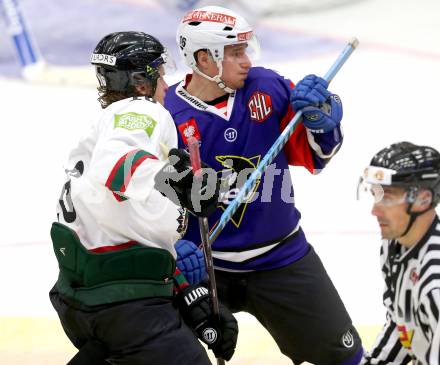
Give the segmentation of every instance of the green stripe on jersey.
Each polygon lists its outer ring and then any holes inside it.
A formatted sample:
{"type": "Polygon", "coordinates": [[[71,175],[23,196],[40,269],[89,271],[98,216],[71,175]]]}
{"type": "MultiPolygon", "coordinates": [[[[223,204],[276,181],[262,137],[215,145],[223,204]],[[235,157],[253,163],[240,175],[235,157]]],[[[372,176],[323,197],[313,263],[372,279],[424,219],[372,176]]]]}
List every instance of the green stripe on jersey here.
{"type": "Polygon", "coordinates": [[[120,200],[126,200],[126,198],[120,193],[124,193],[136,169],[145,159],[150,158],[156,159],[155,156],[143,150],[136,150],[125,155],[123,159],[119,161],[117,166],[114,166],[116,170],[112,179],[107,186],[111,191],[116,192],[122,199],[120,200]]]}

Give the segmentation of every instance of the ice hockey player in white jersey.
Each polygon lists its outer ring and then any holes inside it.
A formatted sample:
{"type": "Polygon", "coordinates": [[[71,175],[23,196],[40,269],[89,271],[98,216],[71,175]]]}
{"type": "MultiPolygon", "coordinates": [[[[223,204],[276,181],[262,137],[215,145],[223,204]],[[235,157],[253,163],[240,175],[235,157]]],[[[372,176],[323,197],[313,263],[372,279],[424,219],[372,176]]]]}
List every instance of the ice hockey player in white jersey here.
{"type": "Polygon", "coordinates": [[[213,191],[213,196],[204,198],[198,211],[193,210],[191,200],[198,192],[191,191],[193,179],[188,155],[177,149],[177,132],[171,116],[162,105],[167,86],[163,78],[170,59],[161,43],[151,35],[139,32],[116,32],[108,35],[99,42],[91,57],[99,83],[99,99],[104,110],[101,116],[88,133],[71,152],[65,169],[67,177],[57,207],[58,222],[52,224],[51,235],[60,270],[59,278],[50,293],[51,302],[57,311],[66,334],[79,351],[69,364],[196,364],[207,365],[211,363],[196,335],[212,349],[216,356],[229,360],[234,351],[238,332],[236,320],[227,308],[221,307],[219,320],[212,312],[208,292],[202,285],[189,285],[176,268],[176,253],[174,244],[186,230],[187,208],[197,215],[206,216],[216,206],[218,198],[218,183],[204,178],[201,186],[213,191]],[[190,172],[184,180],[172,178],[185,171],[190,172]],[[163,193],[168,190],[174,192],[174,199],[168,198],[163,193]]]}
{"type": "Polygon", "coordinates": [[[387,311],[387,321],[370,352],[364,354],[361,365],[399,365],[408,364],[411,360],[414,365],[440,365],[440,329],[439,320],[440,298],[440,221],[435,209],[440,199],[440,155],[438,151],[428,146],[420,146],[407,142],[400,142],[383,149],[374,156],[361,179],[360,190],[368,192],[374,199],[372,214],[377,218],[383,240],[380,253],[382,272],[385,282],[383,301],[387,311]]]}

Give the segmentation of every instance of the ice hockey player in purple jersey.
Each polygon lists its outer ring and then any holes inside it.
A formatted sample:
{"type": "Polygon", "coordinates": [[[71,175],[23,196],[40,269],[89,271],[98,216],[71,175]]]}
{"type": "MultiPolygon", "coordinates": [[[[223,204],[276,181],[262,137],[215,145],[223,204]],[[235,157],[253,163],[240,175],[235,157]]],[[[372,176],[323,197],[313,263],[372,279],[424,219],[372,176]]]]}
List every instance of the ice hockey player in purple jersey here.
{"type": "MultiPolygon", "coordinates": [[[[327,90],[327,82],[314,75],[307,76],[294,88],[292,82],[272,70],[261,67],[252,67],[251,56],[258,54],[259,48],[253,30],[242,16],[223,7],[210,6],[190,11],[180,22],[176,39],[185,63],[193,70],[183,81],[169,88],[165,98],[165,106],[171,113],[179,131],[179,147],[185,147],[190,136],[199,139],[202,160],[217,171],[222,183],[218,208],[209,218],[211,228],[236,195],[246,178],[257,166],[296,111],[303,110],[303,120],[285,147],[258,182],[213,244],[215,272],[220,301],[234,311],[246,311],[255,316],[274,338],[282,352],[296,364],[307,361],[317,365],[357,365],[362,355],[361,341],[339,296],[314,249],[308,242],[300,224],[300,214],[294,203],[289,165],[303,166],[314,174],[323,169],[340,147],[343,138],[341,130],[342,106],[340,98],[327,90]]],[[[191,217],[185,239],[201,243],[197,220],[191,217]]]]}
{"type": "Polygon", "coordinates": [[[411,363],[415,365],[440,365],[440,225],[440,221],[435,209],[440,200],[440,153],[432,147],[416,145],[408,142],[399,142],[391,145],[379,151],[372,159],[369,166],[365,169],[360,184],[360,192],[366,192],[368,196],[374,198],[371,212],[377,219],[383,239],[380,254],[382,273],[385,283],[383,302],[387,311],[387,320],[379,334],[371,350],[364,355],[361,365],[405,365],[411,363]]]}
{"type": "MultiPolygon", "coordinates": [[[[70,153],[65,169],[67,177],[57,206],[58,220],[52,226],[51,235],[60,270],[58,279],[50,294],[51,301],[57,311],[66,334],[79,351],[69,364],[186,365],[207,365],[212,364],[197,337],[206,343],[216,356],[229,360],[234,352],[238,330],[237,323],[230,310],[220,306],[220,317],[213,314],[207,288],[199,284],[189,285],[176,267],[176,255],[175,242],[185,233],[187,209],[192,209],[190,192],[192,187],[193,174],[167,185],[168,177],[179,172],[176,164],[172,162],[173,153],[177,153],[177,131],[169,113],[162,105],[167,85],[162,77],[170,60],[166,50],[156,38],[141,32],[115,32],[106,36],[98,43],[91,57],[99,83],[100,102],[104,110],[89,132],[70,153]],[[165,187],[174,192],[178,199],[170,200],[162,194],[165,187]],[[162,186],[156,184],[159,175],[162,186]]],[[[195,214],[206,215],[217,203],[218,195],[213,194],[195,214]]],[[[191,253],[191,246],[182,242],[176,246],[181,253],[181,262],[186,265],[191,253]]],[[[208,189],[208,180],[201,180],[202,188],[208,189]]],[[[192,279],[197,279],[198,272],[194,271],[192,279]]]]}

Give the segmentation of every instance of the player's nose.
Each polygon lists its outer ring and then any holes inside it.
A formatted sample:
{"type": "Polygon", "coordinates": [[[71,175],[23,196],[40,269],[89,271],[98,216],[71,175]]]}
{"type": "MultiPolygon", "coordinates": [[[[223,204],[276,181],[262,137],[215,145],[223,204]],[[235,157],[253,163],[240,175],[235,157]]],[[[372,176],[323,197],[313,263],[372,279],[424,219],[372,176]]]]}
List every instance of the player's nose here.
{"type": "Polygon", "coordinates": [[[252,62],[248,55],[246,54],[244,54],[243,59],[241,63],[241,67],[242,67],[246,69],[250,69],[252,66],[252,62]]]}
{"type": "Polygon", "coordinates": [[[373,216],[380,217],[382,215],[382,211],[378,203],[373,203],[373,204],[372,208],[371,213],[373,216]]]}

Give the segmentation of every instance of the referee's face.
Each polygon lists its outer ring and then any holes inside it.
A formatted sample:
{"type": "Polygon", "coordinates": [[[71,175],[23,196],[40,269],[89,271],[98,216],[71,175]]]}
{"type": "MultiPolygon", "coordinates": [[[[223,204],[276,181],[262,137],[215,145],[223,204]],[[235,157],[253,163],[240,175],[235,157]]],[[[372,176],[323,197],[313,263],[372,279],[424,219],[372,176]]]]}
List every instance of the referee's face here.
{"type": "Polygon", "coordinates": [[[407,212],[408,203],[406,201],[406,193],[403,188],[389,187],[383,187],[383,196],[381,200],[375,202],[372,209],[372,213],[377,219],[381,231],[382,239],[396,239],[402,236],[406,229],[410,218],[407,212]]]}

